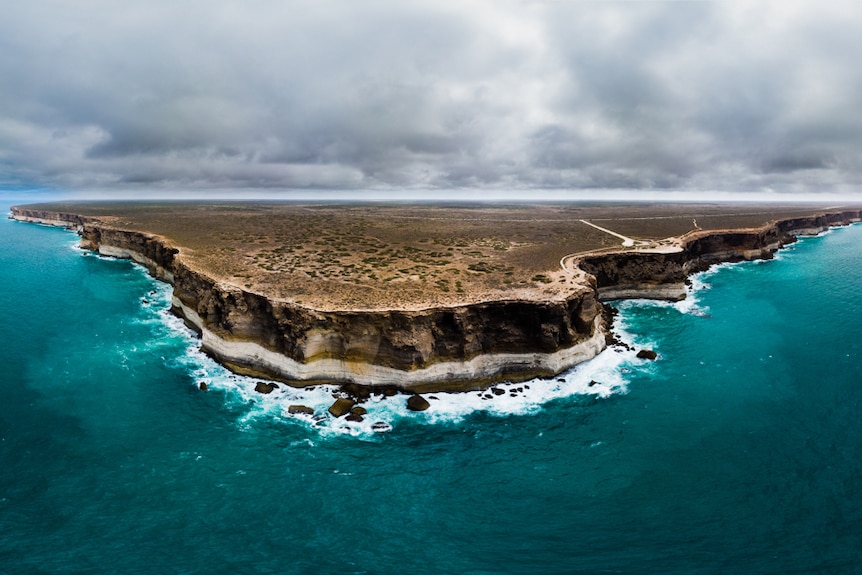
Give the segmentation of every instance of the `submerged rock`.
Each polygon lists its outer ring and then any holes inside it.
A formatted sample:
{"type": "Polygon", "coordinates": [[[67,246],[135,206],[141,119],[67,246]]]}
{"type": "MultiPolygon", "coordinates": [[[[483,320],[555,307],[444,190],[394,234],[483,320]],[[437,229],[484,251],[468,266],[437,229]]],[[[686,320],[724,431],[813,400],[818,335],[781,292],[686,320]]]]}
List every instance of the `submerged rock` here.
{"type": "Polygon", "coordinates": [[[288,414],[302,414],[313,415],[315,410],[305,405],[290,405],[288,408],[288,414]]]}
{"type": "Polygon", "coordinates": [[[418,394],[414,394],[408,398],[407,403],[407,408],[412,411],[422,411],[426,410],[430,407],[430,403],[425,398],[418,394]]]}
{"type": "Polygon", "coordinates": [[[655,351],[647,349],[642,349],[637,353],[636,357],[642,359],[654,360],[657,358],[657,354],[655,351]]]}
{"type": "Polygon", "coordinates": [[[337,418],[346,415],[353,407],[355,403],[354,399],[344,398],[339,398],[329,407],[328,412],[337,418]]]}

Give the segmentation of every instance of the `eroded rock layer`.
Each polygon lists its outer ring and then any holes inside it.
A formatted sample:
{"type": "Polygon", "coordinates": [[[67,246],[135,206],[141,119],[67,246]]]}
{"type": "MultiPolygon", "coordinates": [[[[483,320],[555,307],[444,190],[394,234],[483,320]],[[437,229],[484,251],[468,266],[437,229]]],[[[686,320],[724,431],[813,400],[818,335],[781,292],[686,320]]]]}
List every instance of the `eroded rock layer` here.
{"type": "Polygon", "coordinates": [[[599,299],[606,301],[615,299],[642,298],[677,300],[685,297],[685,281],[689,274],[708,269],[712,264],[772,258],[774,253],[783,246],[795,242],[798,236],[817,234],[836,226],[862,221],[862,214],[858,209],[783,220],[760,228],[752,229],[693,232],[677,240],[677,250],[669,251],[633,250],[585,256],[578,262],[580,268],[596,278],[599,299]]]}
{"type": "Polygon", "coordinates": [[[19,220],[77,228],[83,248],[111,256],[131,259],[147,267],[152,275],[173,285],[173,310],[201,335],[203,349],[235,371],[301,385],[330,382],[399,387],[412,390],[477,389],[499,380],[518,380],[554,375],[598,354],[606,345],[606,330],[599,300],[638,297],[681,299],[686,277],[715,263],[772,257],[773,252],[802,234],[814,234],[832,226],[861,221],[857,210],[784,220],[758,229],[696,232],[680,238],[676,251],[623,251],[583,257],[577,264],[588,274],[583,285],[573,287],[565,297],[541,301],[512,299],[424,309],[358,310],[321,311],[290,302],[276,300],[216,280],[184,263],[180,250],[167,239],[142,232],[117,229],[97,219],[72,214],[41,211],[36,208],[15,207],[12,216],[19,220]]]}
{"type": "Polygon", "coordinates": [[[566,298],[550,301],[503,300],[459,306],[413,310],[361,310],[321,311],[289,302],[274,300],[230,284],[218,282],[184,263],[179,250],[166,239],[136,231],[116,229],[92,219],[14,207],[14,218],[42,223],[66,222],[78,230],[83,248],[114,257],[128,258],[146,266],[155,277],[173,283],[173,310],[201,335],[203,349],[237,372],[277,379],[299,385],[327,382],[351,382],[367,385],[394,385],[415,390],[480,388],[499,380],[520,380],[553,375],[598,354],[605,346],[600,306],[593,285],[578,286],[566,298]]]}

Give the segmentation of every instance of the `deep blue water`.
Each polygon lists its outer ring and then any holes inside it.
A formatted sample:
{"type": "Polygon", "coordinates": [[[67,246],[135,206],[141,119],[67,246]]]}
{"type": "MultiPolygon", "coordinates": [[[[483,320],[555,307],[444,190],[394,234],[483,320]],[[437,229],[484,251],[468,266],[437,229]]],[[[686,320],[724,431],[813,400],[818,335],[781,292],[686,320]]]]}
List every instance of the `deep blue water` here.
{"type": "MultiPolygon", "coordinates": [[[[251,380],[230,376],[194,351],[195,342],[166,312],[169,292],[134,265],[82,253],[70,232],[0,219],[0,573],[862,573],[862,351],[862,225],[797,243],[774,261],[720,267],[696,279],[701,288],[683,305],[622,302],[620,327],[637,345],[654,347],[661,356],[657,362],[636,361],[631,353],[608,352],[557,382],[531,382],[530,394],[489,402],[474,394],[439,397],[424,415],[409,415],[397,400],[368,410],[392,429],[383,433],[287,417],[283,405],[298,399],[257,396],[251,380]]],[[[331,400],[324,389],[297,398],[316,406],[331,400]]]]}

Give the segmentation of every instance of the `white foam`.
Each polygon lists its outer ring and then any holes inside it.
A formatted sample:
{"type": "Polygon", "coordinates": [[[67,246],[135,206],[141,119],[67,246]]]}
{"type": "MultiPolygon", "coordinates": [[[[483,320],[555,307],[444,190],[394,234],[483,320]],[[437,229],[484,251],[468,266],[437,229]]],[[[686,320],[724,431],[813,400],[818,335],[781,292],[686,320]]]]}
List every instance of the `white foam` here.
{"type": "MultiPolygon", "coordinates": [[[[709,313],[709,308],[703,305],[699,296],[699,292],[710,289],[711,285],[708,282],[709,277],[716,272],[715,268],[728,264],[720,264],[704,272],[700,272],[689,277],[689,282],[686,286],[686,297],[678,301],[672,301],[649,299],[634,299],[620,300],[614,303],[614,307],[624,311],[637,307],[648,307],[671,308],[682,314],[708,317],[709,313]]],[[[620,325],[615,326],[615,332],[620,333],[620,325]]]]}
{"type": "MultiPolygon", "coordinates": [[[[270,394],[259,393],[254,389],[261,380],[232,373],[200,350],[200,339],[181,319],[170,312],[172,286],[152,279],[148,292],[141,296],[141,322],[153,325],[157,335],[147,348],[149,352],[161,353],[166,362],[179,367],[190,375],[189,384],[196,386],[205,381],[209,390],[223,393],[227,403],[241,411],[236,424],[241,428],[252,428],[259,419],[270,420],[274,418],[306,427],[320,437],[349,435],[365,440],[374,440],[380,433],[393,430],[406,421],[428,425],[455,424],[474,414],[482,412],[493,416],[502,417],[538,413],[550,401],[576,396],[606,398],[627,392],[626,374],[636,366],[645,366],[648,362],[635,358],[635,352],[616,348],[606,350],[594,358],[550,379],[536,379],[522,383],[501,383],[481,392],[435,393],[422,394],[431,404],[425,412],[411,412],[407,407],[408,394],[400,394],[392,397],[374,396],[360,404],[367,412],[360,423],[333,417],[326,411],[340,394],[338,386],[321,385],[298,389],[280,383],[270,394]],[[314,409],[314,415],[289,414],[290,405],[301,405],[314,409]],[[178,355],[174,351],[178,345],[185,351],[178,355]]],[[[614,328],[623,341],[633,342],[630,333],[614,328]]],[[[147,276],[145,267],[135,264],[135,269],[147,276]]]]}
{"type": "Polygon", "coordinates": [[[635,358],[635,352],[618,349],[610,349],[554,378],[533,380],[522,383],[502,383],[482,392],[434,393],[422,394],[431,404],[425,412],[412,412],[407,409],[407,393],[391,397],[373,396],[360,405],[367,411],[361,422],[348,421],[344,418],[335,418],[326,412],[340,393],[337,386],[321,385],[298,389],[280,383],[269,395],[254,390],[260,379],[234,374],[200,351],[200,340],[180,319],[169,312],[170,286],[159,284],[146,297],[150,302],[148,306],[142,304],[145,314],[159,321],[164,328],[167,341],[179,338],[186,352],[170,361],[176,362],[191,375],[190,384],[197,386],[204,381],[210,390],[223,392],[229,404],[241,407],[242,413],[236,423],[242,428],[252,427],[259,418],[290,421],[316,431],[320,436],[349,435],[372,440],[378,433],[392,430],[405,420],[431,425],[456,423],[478,412],[501,417],[537,413],[550,401],[578,395],[605,398],[628,391],[624,373],[627,365],[638,365],[644,362],[635,358]],[[314,409],[314,415],[288,413],[290,405],[302,405],[314,409]]]}

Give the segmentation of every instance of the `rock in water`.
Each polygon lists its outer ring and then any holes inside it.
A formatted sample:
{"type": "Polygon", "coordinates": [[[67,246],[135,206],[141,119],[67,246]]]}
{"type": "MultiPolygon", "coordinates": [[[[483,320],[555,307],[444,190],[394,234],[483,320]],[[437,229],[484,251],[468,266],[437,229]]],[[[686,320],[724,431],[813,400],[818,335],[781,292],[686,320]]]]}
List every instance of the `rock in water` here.
{"type": "Polygon", "coordinates": [[[199,389],[202,391],[206,391],[208,390],[208,386],[206,382],[202,381],[199,384],[199,389]]]}
{"type": "Polygon", "coordinates": [[[338,398],[332,405],[328,410],[330,414],[337,418],[343,416],[348,413],[355,404],[354,400],[347,398],[338,398]]]}
{"type": "Polygon", "coordinates": [[[408,398],[407,403],[407,408],[412,411],[422,411],[426,410],[430,407],[430,403],[426,399],[420,395],[414,394],[408,398]]]}
{"type": "Polygon", "coordinates": [[[358,407],[353,407],[350,411],[351,414],[358,415],[363,415],[367,414],[367,410],[365,408],[357,406],[358,407]]]}
{"type": "Polygon", "coordinates": [[[259,393],[266,394],[271,393],[274,389],[278,387],[275,383],[258,382],[255,387],[255,391],[259,393]]]}
{"type": "Polygon", "coordinates": [[[357,422],[361,422],[364,420],[363,416],[358,414],[351,413],[347,415],[345,419],[348,421],[357,422]]]}
{"type": "Polygon", "coordinates": [[[288,408],[288,414],[303,414],[312,415],[314,414],[314,410],[308,406],[302,405],[290,405],[288,408]]]}
{"type": "Polygon", "coordinates": [[[657,354],[655,351],[647,349],[642,349],[637,353],[636,357],[642,359],[654,360],[657,358],[657,354]]]}
{"type": "Polygon", "coordinates": [[[368,386],[364,386],[353,383],[346,383],[341,386],[341,391],[360,402],[364,401],[370,398],[371,394],[371,388],[368,386]]]}

